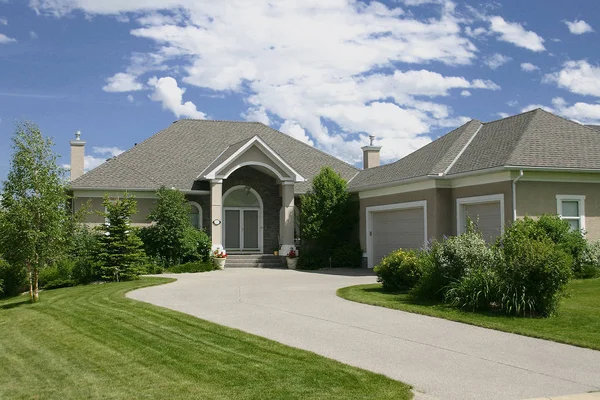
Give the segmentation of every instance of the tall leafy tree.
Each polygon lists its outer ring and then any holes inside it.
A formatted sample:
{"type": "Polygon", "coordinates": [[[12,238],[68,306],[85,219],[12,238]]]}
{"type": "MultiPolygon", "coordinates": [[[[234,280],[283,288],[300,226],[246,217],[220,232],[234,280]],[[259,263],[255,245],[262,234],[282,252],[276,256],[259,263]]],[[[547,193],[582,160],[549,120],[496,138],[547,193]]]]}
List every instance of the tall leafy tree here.
{"type": "Polygon", "coordinates": [[[56,164],[57,157],[52,148],[52,139],[44,137],[38,127],[29,121],[17,125],[12,141],[13,154],[7,180],[3,182],[1,205],[4,210],[0,215],[0,249],[4,257],[11,265],[26,269],[29,279],[30,299],[35,302],[39,299],[38,278],[40,270],[60,258],[66,248],[68,236],[66,228],[69,224],[70,213],[67,207],[68,198],[63,176],[64,170],[56,164]]]}
{"type": "Polygon", "coordinates": [[[108,195],[104,195],[103,204],[106,210],[103,214],[106,222],[98,227],[101,232],[98,257],[101,267],[102,275],[104,279],[117,281],[134,279],[144,272],[144,266],[146,259],[142,241],[130,225],[131,216],[137,212],[137,203],[132,195],[126,194],[123,198],[111,199],[108,195]]]}
{"type": "Polygon", "coordinates": [[[193,228],[189,219],[190,207],[183,193],[177,190],[161,187],[157,192],[157,202],[147,218],[154,223],[151,227],[147,228],[144,233],[144,238],[147,238],[147,250],[149,254],[160,259],[166,265],[178,264],[189,250],[186,238],[186,232],[193,228]]]}

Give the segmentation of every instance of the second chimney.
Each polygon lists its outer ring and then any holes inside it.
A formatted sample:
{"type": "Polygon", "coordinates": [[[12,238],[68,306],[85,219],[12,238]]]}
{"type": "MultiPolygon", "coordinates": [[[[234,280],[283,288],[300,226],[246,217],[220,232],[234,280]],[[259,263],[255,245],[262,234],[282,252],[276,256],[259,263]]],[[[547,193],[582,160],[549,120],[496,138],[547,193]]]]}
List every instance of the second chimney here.
{"type": "Polygon", "coordinates": [[[373,135],[369,136],[370,141],[370,145],[362,147],[363,153],[363,169],[366,169],[380,166],[380,154],[381,146],[373,146],[373,142],[375,138],[373,135]]]}
{"type": "Polygon", "coordinates": [[[71,154],[70,163],[70,180],[72,181],[76,179],[84,174],[84,154],[85,142],[80,139],[81,134],[80,130],[75,133],[75,140],[70,141],[71,154]]]}

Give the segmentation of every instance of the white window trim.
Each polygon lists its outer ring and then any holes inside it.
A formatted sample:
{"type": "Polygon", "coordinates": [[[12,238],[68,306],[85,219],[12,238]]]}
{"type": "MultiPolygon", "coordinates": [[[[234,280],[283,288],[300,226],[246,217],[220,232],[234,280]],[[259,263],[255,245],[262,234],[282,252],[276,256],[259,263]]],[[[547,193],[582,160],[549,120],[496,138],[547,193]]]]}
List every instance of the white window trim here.
{"type": "Polygon", "coordinates": [[[226,204],[225,203],[227,196],[237,190],[244,190],[248,189],[257,199],[259,203],[259,207],[230,207],[222,206],[222,211],[221,220],[223,223],[221,242],[225,245],[226,224],[225,215],[225,210],[235,210],[254,209],[258,209],[258,220],[259,228],[258,232],[259,248],[258,253],[263,253],[264,249],[264,207],[263,202],[261,197],[256,190],[245,185],[238,185],[232,187],[225,192],[222,197],[222,204],[226,204]]]}
{"type": "Polygon", "coordinates": [[[373,219],[373,214],[377,212],[388,211],[393,211],[407,209],[423,208],[424,218],[424,232],[423,245],[427,242],[428,238],[427,225],[427,200],[422,201],[408,202],[366,207],[366,245],[367,265],[369,269],[374,267],[372,235],[373,219]]]}
{"type": "Polygon", "coordinates": [[[570,220],[580,220],[580,230],[585,233],[585,195],[556,195],[557,207],[557,213],[561,219],[570,220]],[[579,204],[579,217],[562,217],[562,201],[577,201],[579,204]]]}
{"type": "Polygon", "coordinates": [[[485,203],[489,203],[500,202],[500,222],[501,234],[505,233],[504,232],[505,219],[504,210],[504,194],[496,194],[492,195],[477,196],[462,198],[457,198],[457,210],[456,208],[457,217],[456,222],[457,220],[457,236],[465,232],[465,227],[466,223],[464,209],[464,205],[480,204],[485,203]]]}
{"type": "Polygon", "coordinates": [[[198,229],[203,229],[203,212],[202,208],[200,204],[194,201],[188,201],[188,203],[189,205],[198,209],[199,215],[199,225],[198,229]]]}

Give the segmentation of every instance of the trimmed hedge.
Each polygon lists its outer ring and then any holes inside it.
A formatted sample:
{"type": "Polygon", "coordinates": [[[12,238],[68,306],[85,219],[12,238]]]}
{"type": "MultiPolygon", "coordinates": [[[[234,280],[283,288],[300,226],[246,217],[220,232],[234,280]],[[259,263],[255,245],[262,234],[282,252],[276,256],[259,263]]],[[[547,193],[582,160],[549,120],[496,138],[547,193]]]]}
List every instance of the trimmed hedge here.
{"type": "Polygon", "coordinates": [[[205,272],[212,271],[218,269],[212,262],[188,262],[190,263],[185,263],[170,267],[164,270],[164,273],[188,273],[205,272]]]}

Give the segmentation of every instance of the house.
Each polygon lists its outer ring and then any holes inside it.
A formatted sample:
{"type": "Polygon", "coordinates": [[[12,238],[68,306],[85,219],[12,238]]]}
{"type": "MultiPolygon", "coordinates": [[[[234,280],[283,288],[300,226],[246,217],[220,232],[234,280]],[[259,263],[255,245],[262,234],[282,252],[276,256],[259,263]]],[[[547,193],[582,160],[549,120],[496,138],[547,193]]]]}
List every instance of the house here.
{"type": "MultiPolygon", "coordinates": [[[[152,208],[156,197],[156,190],[163,186],[183,191],[192,208],[191,221],[198,228],[204,228],[211,235],[214,248],[255,253],[271,253],[277,248],[285,254],[295,245],[298,196],[306,192],[311,186],[311,180],[323,166],[330,166],[348,181],[360,171],[351,165],[260,123],[199,120],[180,120],[120,155],[109,160],[98,167],[84,174],[84,156],[85,142],[78,136],[71,142],[71,185],[74,197],[74,209],[78,210],[89,203],[94,211],[103,211],[103,195],[118,196],[126,192],[133,194],[137,200],[138,212],[132,216],[132,223],[139,226],[148,225],[147,216],[152,208]]],[[[91,212],[85,222],[92,224],[104,223],[103,217],[91,212]]]]}
{"type": "MultiPolygon", "coordinates": [[[[212,238],[214,248],[223,247],[230,251],[268,253],[277,247],[284,253],[295,244],[298,196],[310,188],[312,178],[325,166],[330,166],[349,182],[349,190],[360,198],[360,242],[367,265],[372,268],[386,254],[397,248],[420,248],[428,239],[463,233],[468,217],[476,221],[486,240],[492,241],[516,218],[555,212],[568,221],[574,229],[584,229],[589,239],[600,239],[600,127],[580,125],[536,108],[532,111],[488,123],[472,120],[394,163],[379,166],[379,147],[372,144],[363,147],[364,169],[360,170],[331,156],[260,123],[195,120],[180,120],[119,156],[84,174],[83,167],[85,143],[78,137],[71,142],[72,182],[76,210],[89,201],[95,210],[101,210],[103,193],[118,195],[126,191],[135,195],[138,202],[138,213],[131,218],[133,223],[143,225],[154,201],[156,191],[161,185],[183,191],[192,206],[191,218],[196,227],[206,229],[212,238]]],[[[91,214],[86,222],[96,224],[103,223],[102,216],[91,214]]]]}
{"type": "Polygon", "coordinates": [[[580,125],[537,108],[525,113],[487,123],[473,120],[401,159],[393,163],[361,171],[349,184],[349,190],[358,194],[360,201],[360,240],[369,268],[377,264],[384,255],[397,248],[420,248],[427,239],[459,234],[465,230],[468,217],[476,221],[486,240],[492,241],[503,232],[505,226],[518,218],[546,213],[558,214],[569,222],[573,228],[585,230],[588,239],[600,239],[600,127],[580,125]]]}

